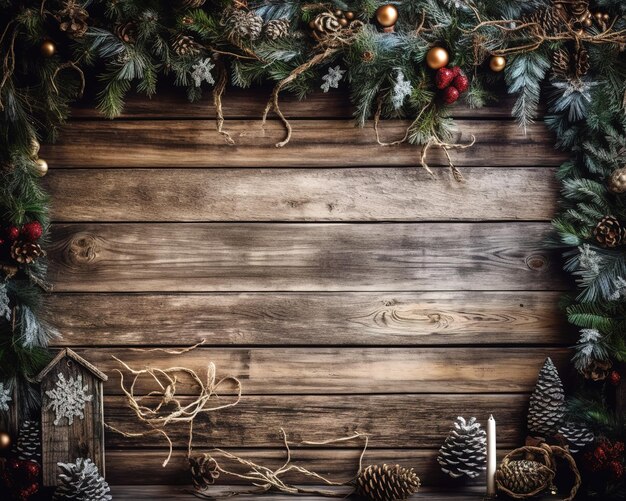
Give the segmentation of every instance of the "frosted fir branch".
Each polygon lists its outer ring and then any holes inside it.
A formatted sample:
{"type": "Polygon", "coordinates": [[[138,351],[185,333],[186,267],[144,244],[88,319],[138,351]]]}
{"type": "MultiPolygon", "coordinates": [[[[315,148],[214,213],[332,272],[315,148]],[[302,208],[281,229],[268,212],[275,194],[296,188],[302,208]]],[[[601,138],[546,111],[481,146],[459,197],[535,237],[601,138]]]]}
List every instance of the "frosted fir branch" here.
{"type": "Polygon", "coordinates": [[[9,411],[9,402],[12,400],[11,395],[11,389],[7,386],[5,386],[4,382],[0,382],[0,411],[6,412],[9,411]]]}
{"type": "Polygon", "coordinates": [[[11,315],[10,300],[8,295],[7,290],[6,284],[0,284],[0,318],[4,318],[7,321],[11,321],[11,315]]]}
{"type": "Polygon", "coordinates": [[[410,96],[413,90],[410,81],[406,80],[404,73],[400,70],[397,75],[396,80],[393,87],[393,91],[391,99],[394,109],[399,109],[403,104],[406,97],[410,96]]]}
{"type": "Polygon", "coordinates": [[[18,340],[24,348],[43,347],[47,347],[50,339],[57,337],[58,333],[54,330],[43,325],[32,310],[28,306],[20,305],[18,309],[20,332],[18,340]]]}
{"type": "Polygon", "coordinates": [[[578,264],[580,269],[596,275],[600,272],[600,268],[602,263],[602,258],[596,251],[591,248],[589,244],[584,244],[578,247],[579,251],[578,264]]]}
{"type": "Polygon", "coordinates": [[[576,369],[581,372],[587,369],[595,361],[605,361],[609,359],[609,349],[605,338],[599,330],[595,329],[581,329],[579,340],[575,347],[576,351],[572,361],[576,369]]]}

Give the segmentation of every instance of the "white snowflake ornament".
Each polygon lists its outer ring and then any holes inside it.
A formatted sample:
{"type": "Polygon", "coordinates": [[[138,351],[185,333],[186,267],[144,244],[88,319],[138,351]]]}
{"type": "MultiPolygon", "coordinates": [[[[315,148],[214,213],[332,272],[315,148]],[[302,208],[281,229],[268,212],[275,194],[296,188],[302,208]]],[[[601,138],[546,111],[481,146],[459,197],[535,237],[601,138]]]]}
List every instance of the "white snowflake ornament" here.
{"type": "Polygon", "coordinates": [[[393,88],[393,92],[391,100],[394,107],[396,109],[400,108],[403,105],[405,98],[411,94],[412,90],[411,82],[406,80],[405,81],[405,76],[402,71],[399,71],[393,88]]]}
{"type": "Polygon", "coordinates": [[[9,402],[12,400],[11,395],[11,390],[7,387],[5,387],[4,383],[0,381],[0,411],[5,411],[5,412],[9,410],[9,402]]]}
{"type": "Polygon", "coordinates": [[[204,59],[199,59],[197,63],[192,66],[193,70],[191,74],[193,80],[196,87],[200,87],[203,81],[213,85],[215,81],[210,71],[216,66],[211,62],[210,58],[206,58],[204,59]]]}
{"type": "Polygon", "coordinates": [[[339,65],[335,67],[328,69],[328,73],[321,78],[324,82],[320,87],[324,93],[328,92],[332,88],[338,88],[340,80],[342,79],[344,74],[347,70],[341,70],[339,65]]]}
{"type": "Polygon", "coordinates": [[[68,421],[68,425],[72,425],[75,417],[80,419],[84,419],[84,414],[85,404],[93,400],[93,395],[87,393],[88,385],[83,385],[82,375],[78,375],[76,379],[71,376],[67,381],[63,374],[59,373],[57,382],[55,388],[46,392],[46,394],[51,400],[46,410],[53,409],[55,413],[54,425],[58,426],[65,417],[68,421]]]}

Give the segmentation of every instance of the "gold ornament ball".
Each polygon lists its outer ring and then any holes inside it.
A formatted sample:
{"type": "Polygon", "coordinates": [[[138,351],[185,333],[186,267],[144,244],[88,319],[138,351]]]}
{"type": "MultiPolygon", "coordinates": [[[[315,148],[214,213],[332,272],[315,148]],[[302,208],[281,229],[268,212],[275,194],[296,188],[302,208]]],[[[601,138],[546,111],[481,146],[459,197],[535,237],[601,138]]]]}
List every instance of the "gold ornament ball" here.
{"type": "Polygon", "coordinates": [[[585,27],[589,27],[593,26],[593,20],[590,18],[586,18],[583,22],[583,23],[585,27]]]}
{"type": "Polygon", "coordinates": [[[335,9],[334,15],[337,17],[342,17],[343,15],[343,11],[338,9],[336,11],[335,9]]]}
{"type": "Polygon", "coordinates": [[[506,60],[504,57],[500,56],[492,56],[489,63],[490,69],[494,72],[499,72],[503,71],[506,65],[506,60]]]}
{"type": "Polygon", "coordinates": [[[605,13],[602,15],[602,19],[604,22],[608,22],[610,19],[610,18],[609,14],[605,13]]]}
{"type": "Polygon", "coordinates": [[[48,165],[46,161],[40,158],[39,158],[34,161],[35,165],[33,170],[36,175],[40,177],[42,177],[46,175],[48,171],[48,165]]]}
{"type": "Polygon", "coordinates": [[[344,13],[345,18],[349,20],[353,20],[355,16],[354,12],[349,11],[344,13]]]}
{"type": "Polygon", "coordinates": [[[40,51],[43,56],[48,57],[52,57],[56,52],[56,45],[50,40],[47,40],[43,41],[40,47],[40,51]]]}
{"type": "Polygon", "coordinates": [[[344,27],[348,26],[349,22],[346,18],[340,18],[338,21],[341,26],[344,27]]]}
{"type": "Polygon", "coordinates": [[[389,28],[395,25],[398,19],[398,10],[394,5],[388,4],[379,7],[376,11],[375,16],[378,24],[384,28],[389,28]]]}
{"type": "Polygon", "coordinates": [[[5,432],[0,432],[0,451],[3,450],[8,450],[11,446],[11,442],[12,442],[11,438],[9,434],[5,432]]]}
{"type": "Polygon", "coordinates": [[[426,56],[426,61],[428,66],[432,69],[436,70],[446,66],[449,61],[449,56],[448,52],[444,48],[438,47],[432,47],[428,52],[426,56]]]}
{"type": "Polygon", "coordinates": [[[622,193],[626,192],[626,166],[625,166],[614,171],[609,179],[608,186],[609,191],[616,193],[622,193]]]}

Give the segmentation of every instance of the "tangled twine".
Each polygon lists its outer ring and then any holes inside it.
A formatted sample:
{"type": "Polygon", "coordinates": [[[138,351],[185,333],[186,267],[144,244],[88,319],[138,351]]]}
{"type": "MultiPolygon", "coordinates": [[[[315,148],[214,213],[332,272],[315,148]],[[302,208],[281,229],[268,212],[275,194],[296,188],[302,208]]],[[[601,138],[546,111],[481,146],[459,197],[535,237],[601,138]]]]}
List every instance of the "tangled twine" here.
{"type": "MultiPolygon", "coordinates": [[[[358,469],[354,477],[347,481],[337,482],[329,479],[315,472],[292,463],[291,450],[285,431],[282,427],[280,430],[286,453],[286,459],[283,465],[276,469],[263,466],[224,450],[217,448],[194,459],[189,459],[197,464],[209,464],[211,472],[205,471],[205,483],[211,483],[222,474],[244,480],[257,488],[246,491],[230,492],[226,497],[236,496],[242,494],[262,494],[272,491],[287,494],[308,494],[329,497],[348,497],[347,493],[328,490],[303,488],[284,481],[280,478],[290,472],[295,472],[307,478],[312,478],[325,485],[332,486],[345,486],[350,485],[362,470],[363,458],[367,449],[369,439],[368,435],[359,433],[346,437],[318,442],[305,441],[298,444],[316,446],[334,444],[362,438],[365,442],[359,458],[358,469]],[[246,468],[246,471],[240,472],[234,471],[220,465],[218,458],[231,461],[246,468]]],[[[198,497],[209,499],[213,497],[205,493],[204,489],[193,493],[198,497]]]]}
{"type": "MultiPolygon", "coordinates": [[[[191,454],[192,446],[194,421],[198,416],[234,406],[239,403],[242,393],[242,384],[234,375],[216,380],[216,368],[213,362],[208,363],[206,378],[201,378],[194,370],[183,367],[173,367],[165,369],[153,368],[135,370],[113,355],[113,357],[122,367],[133,375],[132,382],[126,388],[123,371],[116,369],[120,376],[120,386],[126,398],[129,407],[135,414],[139,421],[149,427],[149,431],[133,433],[123,431],[106,424],[109,429],[127,438],[142,437],[154,434],[160,434],[165,438],[169,446],[169,453],[162,466],[167,465],[171,458],[173,450],[173,443],[166,430],[169,425],[188,424],[188,454],[191,454]],[[190,377],[193,383],[199,387],[199,393],[194,401],[184,405],[176,394],[176,388],[180,376],[190,377]],[[236,383],[236,397],[233,402],[213,406],[212,401],[220,397],[217,392],[222,384],[229,381],[236,383]],[[140,378],[148,376],[159,388],[144,395],[136,395],[135,386],[140,378]],[[157,398],[159,402],[150,406],[142,402],[149,398],[157,398]]],[[[179,354],[196,348],[199,344],[180,352],[173,352],[179,354]]]]}

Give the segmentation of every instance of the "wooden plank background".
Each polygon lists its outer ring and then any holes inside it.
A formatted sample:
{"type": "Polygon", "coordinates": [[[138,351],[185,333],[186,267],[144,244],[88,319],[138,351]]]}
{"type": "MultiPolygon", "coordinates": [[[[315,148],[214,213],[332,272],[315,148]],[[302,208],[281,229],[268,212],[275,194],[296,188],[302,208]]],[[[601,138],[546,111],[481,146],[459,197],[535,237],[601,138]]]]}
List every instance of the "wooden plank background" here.
{"type": "MultiPolygon", "coordinates": [[[[498,106],[481,110],[454,107],[461,141],[477,138],[474,148],[451,152],[467,181],[459,185],[451,178],[440,151],[428,154],[435,180],[418,166],[419,150],[408,145],[385,147],[375,145],[373,130],[353,127],[347,96],[340,91],[297,101],[285,96],[283,108],[295,127],[292,143],[280,150],[273,145],[284,133],[275,120],[262,129],[259,118],[269,91],[230,91],[225,100],[226,126],[237,143],[229,147],[215,131],[209,98],[190,105],[177,93],[164,92],[155,100],[132,97],[122,118],[105,122],[90,107],[78,108],[56,144],[41,149],[52,169],[44,180],[54,203],[49,275],[56,288],[47,305],[47,315],[65,336],[55,346],[70,346],[111,376],[105,387],[105,421],[132,433],[142,430],[124,403],[114,354],[136,368],[184,365],[202,372],[210,360],[216,363],[219,376],[234,375],[242,380],[244,393],[240,405],[202,419],[195,428],[195,451],[219,446],[271,465],[282,459],[280,427],[294,440],[322,440],[359,431],[372,434],[366,462],[386,461],[415,466],[425,485],[446,484],[434,458],[456,415],[498,418],[501,452],[520,443],[529,394],[546,355],[564,370],[568,366],[568,329],[557,307],[560,292],[568,288],[557,257],[543,246],[559,194],[553,171],[565,157],[553,149],[553,139],[541,124],[532,125],[525,136],[509,117],[510,99],[505,95],[498,106]],[[180,355],[140,349],[185,347],[204,341],[202,348],[180,355]]],[[[110,484],[185,484],[185,429],[172,430],[176,453],[169,467],[161,468],[167,445],[157,438],[129,439],[107,432],[107,473],[110,484]]],[[[352,477],[360,444],[295,449],[296,461],[342,480],[352,477]]],[[[383,123],[384,138],[401,137],[405,121],[383,123]]],[[[190,400],[194,387],[183,379],[177,389],[190,400]]],[[[223,387],[222,400],[232,401],[232,388],[223,387]]],[[[138,389],[153,389],[143,380],[138,389]]]]}

